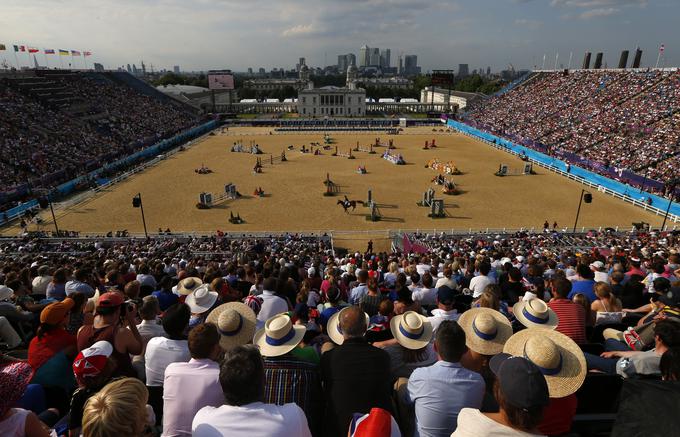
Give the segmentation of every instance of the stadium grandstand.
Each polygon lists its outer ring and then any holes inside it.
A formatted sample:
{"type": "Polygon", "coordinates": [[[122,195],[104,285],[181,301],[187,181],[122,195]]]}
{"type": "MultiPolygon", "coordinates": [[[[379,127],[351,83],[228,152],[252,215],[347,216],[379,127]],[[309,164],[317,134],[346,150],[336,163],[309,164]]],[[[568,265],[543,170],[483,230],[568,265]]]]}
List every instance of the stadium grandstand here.
{"type": "Polygon", "coordinates": [[[175,102],[141,81],[125,73],[74,72],[61,70],[36,70],[0,74],[0,166],[2,173],[0,180],[0,206],[4,211],[22,201],[36,197],[34,192],[41,188],[50,188],[104,166],[197,125],[200,120],[190,107],[175,102]]]}
{"type": "Polygon", "coordinates": [[[680,72],[676,69],[652,69],[648,70],[587,70],[535,72],[511,90],[485,101],[464,116],[465,122],[537,150],[635,186],[663,194],[668,181],[676,177],[680,164],[680,72]]]}

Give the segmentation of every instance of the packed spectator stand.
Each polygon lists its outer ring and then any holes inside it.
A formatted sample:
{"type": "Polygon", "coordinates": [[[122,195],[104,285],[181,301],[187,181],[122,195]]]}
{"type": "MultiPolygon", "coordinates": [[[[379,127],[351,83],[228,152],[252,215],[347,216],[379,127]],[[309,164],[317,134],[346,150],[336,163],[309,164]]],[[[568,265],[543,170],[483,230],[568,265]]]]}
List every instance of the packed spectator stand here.
{"type": "Polygon", "coordinates": [[[0,192],[4,193],[2,200],[4,207],[11,206],[9,202],[37,188],[50,188],[114,161],[193,126],[199,123],[196,115],[182,105],[153,92],[150,86],[148,94],[143,84],[135,88],[117,73],[73,72],[60,70],[35,70],[37,71],[3,75],[0,79],[0,156],[0,192]]]}
{"type": "Polygon", "coordinates": [[[571,71],[538,72],[531,75],[522,83],[506,93],[492,97],[465,115],[465,122],[524,145],[628,183],[622,175],[625,170],[649,179],[648,190],[663,193],[665,184],[676,176],[680,153],[680,74],[679,70],[575,70],[571,71]]]}
{"type": "Polygon", "coordinates": [[[543,233],[487,234],[409,234],[423,253],[349,253],[333,247],[331,236],[293,235],[257,237],[218,235],[207,237],[160,236],[150,239],[108,238],[78,239],[15,239],[0,241],[0,338],[4,351],[0,363],[0,435],[22,427],[23,435],[86,435],[307,436],[492,435],[515,436],[540,435],[588,436],[670,435],[678,428],[677,417],[652,413],[677,407],[680,364],[680,236],[677,232],[610,231],[569,234],[547,230],[543,233]]]}

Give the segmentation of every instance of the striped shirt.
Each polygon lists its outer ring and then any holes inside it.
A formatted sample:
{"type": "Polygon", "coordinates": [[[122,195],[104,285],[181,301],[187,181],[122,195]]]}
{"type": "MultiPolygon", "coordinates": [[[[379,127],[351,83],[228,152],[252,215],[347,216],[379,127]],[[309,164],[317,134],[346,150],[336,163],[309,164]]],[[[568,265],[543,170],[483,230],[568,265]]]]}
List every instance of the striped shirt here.
{"type": "Polygon", "coordinates": [[[265,385],[265,393],[263,402],[269,404],[283,405],[289,403],[294,403],[304,410],[311,430],[318,428],[323,406],[320,372],[319,366],[311,362],[302,360],[289,353],[279,357],[264,357],[265,385]]]}
{"type": "Polygon", "coordinates": [[[584,308],[568,299],[552,299],[547,305],[557,314],[559,322],[555,330],[569,337],[578,344],[582,344],[587,343],[585,328],[585,313],[584,308]]]}

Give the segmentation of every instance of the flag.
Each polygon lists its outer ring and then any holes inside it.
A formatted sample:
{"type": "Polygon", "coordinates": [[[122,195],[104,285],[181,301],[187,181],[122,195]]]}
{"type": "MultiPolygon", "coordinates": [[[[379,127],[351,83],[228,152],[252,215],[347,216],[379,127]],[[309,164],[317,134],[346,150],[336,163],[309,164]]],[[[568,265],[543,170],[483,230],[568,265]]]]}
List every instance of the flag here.
{"type": "Polygon", "coordinates": [[[17,52],[19,51],[19,46],[17,45],[13,45],[14,51],[17,52]]]}
{"type": "Polygon", "coordinates": [[[52,49],[45,49],[44,52],[46,54],[55,54],[55,51],[52,49]]]}
{"type": "Polygon", "coordinates": [[[71,55],[74,56],[80,56],[81,54],[80,52],[75,50],[71,50],[71,55]]]}
{"type": "Polygon", "coordinates": [[[39,49],[38,48],[28,47],[28,52],[31,53],[38,53],[39,51],[39,49]]]}
{"type": "Polygon", "coordinates": [[[90,56],[93,54],[89,51],[84,51],[83,54],[85,57],[90,56]]]}
{"type": "Polygon", "coordinates": [[[662,53],[663,53],[665,49],[665,45],[663,44],[662,44],[659,49],[659,52],[662,53]]]}
{"type": "Polygon", "coordinates": [[[6,46],[4,44],[0,44],[0,50],[4,51],[5,49],[6,51],[6,46]]]}
{"type": "Polygon", "coordinates": [[[25,52],[25,46],[21,45],[20,46],[14,45],[15,52],[25,52]]]}
{"type": "Polygon", "coordinates": [[[68,56],[70,51],[66,50],[59,49],[59,55],[62,56],[68,56]]]}

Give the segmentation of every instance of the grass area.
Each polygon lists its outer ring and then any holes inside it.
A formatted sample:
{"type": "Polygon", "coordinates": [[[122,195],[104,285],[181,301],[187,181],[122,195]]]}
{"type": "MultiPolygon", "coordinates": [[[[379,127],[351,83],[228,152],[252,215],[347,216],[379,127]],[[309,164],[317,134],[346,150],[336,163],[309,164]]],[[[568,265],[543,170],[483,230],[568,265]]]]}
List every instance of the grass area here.
{"type": "Polygon", "coordinates": [[[299,114],[297,113],[283,113],[281,116],[281,118],[286,119],[290,119],[299,118],[299,114]]]}
{"type": "Polygon", "coordinates": [[[254,119],[258,117],[258,114],[237,114],[237,118],[240,119],[254,119]]]}

